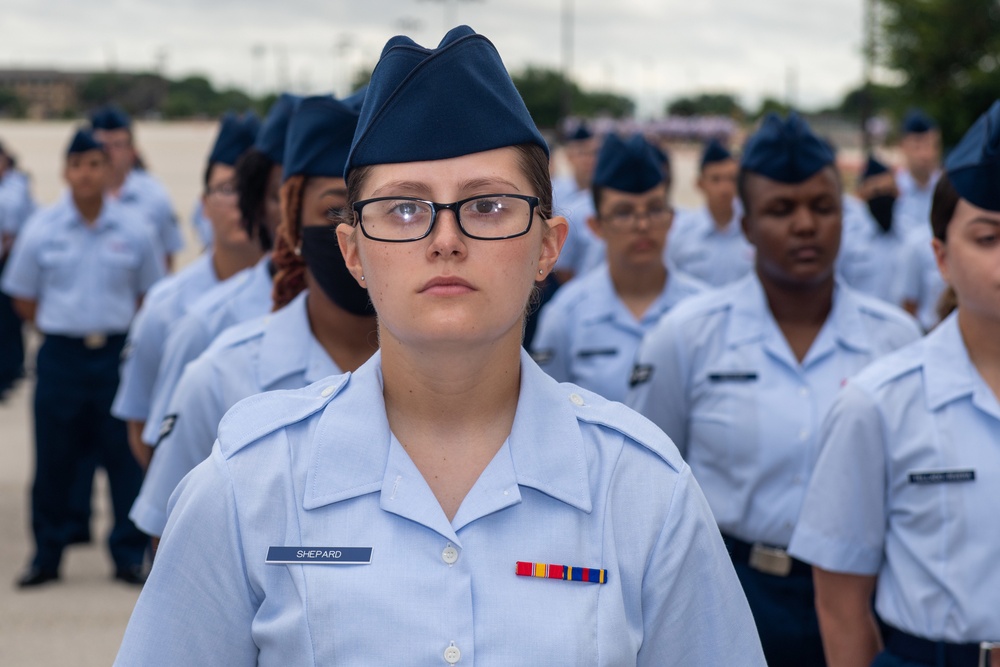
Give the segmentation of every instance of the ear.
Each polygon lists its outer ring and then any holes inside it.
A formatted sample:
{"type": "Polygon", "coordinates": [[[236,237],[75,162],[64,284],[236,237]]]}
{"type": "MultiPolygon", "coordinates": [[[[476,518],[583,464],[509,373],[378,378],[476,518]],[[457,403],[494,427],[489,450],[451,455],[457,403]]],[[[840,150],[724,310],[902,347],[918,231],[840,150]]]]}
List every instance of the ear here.
{"type": "Polygon", "coordinates": [[[340,248],[347,268],[360,286],[367,289],[367,285],[360,278],[365,274],[359,256],[356,232],[356,228],[346,224],[339,224],[336,229],[338,240],[338,244],[340,248]]]}
{"type": "Polygon", "coordinates": [[[951,286],[950,277],[948,262],[947,244],[939,239],[933,238],[931,242],[936,264],[940,274],[945,283],[951,286]]]}
{"type": "Polygon", "coordinates": [[[557,260],[568,235],[569,227],[566,217],[558,216],[544,221],[547,227],[543,235],[538,267],[542,273],[537,279],[543,278],[551,272],[557,260]]]}

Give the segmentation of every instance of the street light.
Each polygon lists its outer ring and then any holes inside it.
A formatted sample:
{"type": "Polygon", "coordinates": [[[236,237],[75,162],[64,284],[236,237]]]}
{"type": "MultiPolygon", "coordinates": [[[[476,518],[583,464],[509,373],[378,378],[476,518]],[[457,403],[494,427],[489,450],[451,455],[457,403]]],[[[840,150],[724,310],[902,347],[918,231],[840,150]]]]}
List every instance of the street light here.
{"type": "Polygon", "coordinates": [[[443,4],[444,10],[444,33],[447,33],[449,30],[457,25],[457,4],[460,2],[468,3],[473,2],[482,2],[485,0],[417,0],[420,2],[430,2],[443,4]]]}

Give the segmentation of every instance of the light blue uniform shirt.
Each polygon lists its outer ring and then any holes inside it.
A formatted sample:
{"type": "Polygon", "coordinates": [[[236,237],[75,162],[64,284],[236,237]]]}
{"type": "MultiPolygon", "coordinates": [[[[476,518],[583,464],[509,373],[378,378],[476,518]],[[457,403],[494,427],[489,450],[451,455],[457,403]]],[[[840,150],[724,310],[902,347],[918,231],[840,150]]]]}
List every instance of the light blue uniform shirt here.
{"type": "Polygon", "coordinates": [[[571,382],[614,401],[624,401],[637,350],[644,334],[671,308],[685,298],[708,289],[706,285],[675,270],[669,271],[665,288],[640,319],[636,318],[616,293],[607,264],[603,264],[559,290],[541,312],[538,329],[532,344],[532,356],[549,375],[561,382],[571,382]]]}
{"type": "Polygon", "coordinates": [[[901,265],[897,278],[897,290],[902,300],[912,301],[917,304],[916,317],[925,330],[929,330],[939,323],[938,304],[947,286],[940,274],[933,252],[930,234],[913,234],[903,251],[901,265]]]}
{"type": "Polygon", "coordinates": [[[270,256],[265,256],[253,267],[241,271],[212,289],[190,307],[189,312],[169,333],[154,385],[151,408],[142,436],[144,442],[153,446],[157,445],[161,426],[167,414],[172,395],[186,365],[204,352],[218,335],[231,326],[267,314],[272,309],[272,282],[270,256]]]}
{"type": "Polygon", "coordinates": [[[118,203],[133,210],[151,225],[157,238],[160,251],[165,255],[172,255],[182,249],[184,244],[175,213],[166,189],[150,173],[140,170],[132,170],[127,176],[117,196],[118,203]]]}
{"type": "Polygon", "coordinates": [[[34,212],[36,207],[30,191],[30,181],[24,173],[15,169],[8,169],[0,180],[0,235],[10,238],[16,237],[27,220],[34,212]]]}
{"type": "Polygon", "coordinates": [[[604,259],[604,243],[590,230],[587,219],[595,215],[592,194],[589,190],[577,190],[567,195],[561,200],[554,200],[553,206],[555,215],[564,216],[568,222],[568,234],[554,268],[560,271],[572,271],[575,276],[580,276],[599,265],[604,259]]]}
{"type": "Polygon", "coordinates": [[[893,223],[888,232],[884,232],[871,215],[865,203],[851,196],[845,196],[842,241],[837,263],[838,273],[845,283],[856,290],[897,306],[902,304],[898,274],[902,269],[906,248],[916,233],[916,225],[910,222],[902,211],[898,199],[894,210],[893,223]]]}
{"type": "Polygon", "coordinates": [[[187,366],[174,392],[168,410],[170,429],[161,439],[129,516],[140,529],[151,535],[161,535],[165,526],[168,501],[176,486],[187,473],[209,456],[221,421],[226,412],[242,399],[265,391],[300,388],[341,371],[312,334],[306,310],[306,293],[302,293],[279,311],[232,327],[223,332],[202,355],[187,366]]]}
{"type": "Polygon", "coordinates": [[[40,210],[30,218],[16,240],[3,275],[2,290],[13,297],[37,302],[36,325],[42,333],[81,337],[90,334],[120,334],[126,332],[136,311],[138,299],[161,277],[163,269],[147,227],[127,210],[106,198],[98,217],[91,226],[85,222],[68,194],[55,204],[40,210]]]}
{"type": "Polygon", "coordinates": [[[899,196],[896,204],[902,214],[916,229],[929,229],[930,212],[935,188],[941,174],[940,170],[936,170],[932,175],[927,186],[922,188],[917,184],[908,170],[900,169],[895,174],[899,196]]]}
{"type": "Polygon", "coordinates": [[[150,412],[154,385],[168,335],[176,323],[182,319],[191,305],[219,282],[212,264],[212,256],[206,254],[199,257],[179,272],[165,278],[154,285],[145,299],[129,330],[128,342],[123,352],[119,386],[111,411],[112,415],[122,420],[145,421],[150,412]]]}
{"type": "Polygon", "coordinates": [[[832,310],[801,364],[797,360],[772,315],[756,272],[733,285],[687,300],[663,318],[646,337],[640,349],[628,403],[660,426],[675,441],[705,492],[722,532],[746,541],[784,547],[788,544],[818,452],[820,425],[841,384],[874,359],[920,337],[918,326],[904,311],[837,284],[832,310]]]}
{"type": "Polygon", "coordinates": [[[790,548],[796,556],[829,571],[877,576],[876,610],[884,622],[922,638],[959,643],[1000,640],[1000,532],[997,528],[1000,469],[1000,404],[969,359],[955,313],[921,341],[879,361],[854,378],[840,392],[824,426],[822,452],[790,548]]]}
{"type": "Polygon", "coordinates": [[[745,276],[754,268],[755,250],[746,239],[742,231],[740,219],[743,213],[739,205],[734,205],[734,215],[724,230],[719,230],[706,206],[678,211],[675,221],[670,231],[665,255],[668,265],[676,267],[681,271],[711,286],[721,286],[735,281],[745,276]]]}
{"type": "Polygon", "coordinates": [[[168,524],[150,577],[141,593],[120,649],[116,665],[224,664],[229,665],[435,665],[456,664],[482,667],[520,665],[706,665],[722,656],[738,656],[741,665],[764,665],[751,614],[703,495],[674,447],[658,429],[625,407],[573,386],[557,384],[522,353],[520,398],[510,434],[449,521],[418,469],[388,427],[379,352],[355,373],[331,377],[300,390],[263,393],[244,400],[225,415],[212,455],[183,480],[171,500],[168,524]],[[371,547],[370,565],[269,564],[264,561],[271,546],[371,547]],[[607,569],[606,584],[515,576],[516,561],[607,569]]]}

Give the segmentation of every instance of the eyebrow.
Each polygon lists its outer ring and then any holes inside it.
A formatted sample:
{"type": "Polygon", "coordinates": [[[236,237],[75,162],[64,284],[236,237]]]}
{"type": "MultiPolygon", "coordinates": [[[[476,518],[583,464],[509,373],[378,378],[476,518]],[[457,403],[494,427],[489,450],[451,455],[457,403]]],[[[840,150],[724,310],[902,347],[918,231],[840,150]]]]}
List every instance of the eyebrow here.
{"type": "MultiPolygon", "coordinates": [[[[393,181],[376,188],[372,193],[372,197],[379,197],[386,191],[407,192],[421,194],[425,194],[429,189],[426,183],[414,181],[393,181]]],[[[466,191],[490,187],[502,186],[511,188],[516,193],[522,192],[513,182],[497,177],[479,178],[460,182],[458,186],[459,191],[466,191]]]]}
{"type": "Polygon", "coordinates": [[[348,191],[344,188],[329,188],[321,193],[320,197],[335,196],[346,197],[348,191]]]}
{"type": "Polygon", "coordinates": [[[969,221],[968,225],[979,224],[984,224],[996,227],[1000,226],[1000,220],[992,218],[982,217],[984,216],[979,216],[969,221]]]}

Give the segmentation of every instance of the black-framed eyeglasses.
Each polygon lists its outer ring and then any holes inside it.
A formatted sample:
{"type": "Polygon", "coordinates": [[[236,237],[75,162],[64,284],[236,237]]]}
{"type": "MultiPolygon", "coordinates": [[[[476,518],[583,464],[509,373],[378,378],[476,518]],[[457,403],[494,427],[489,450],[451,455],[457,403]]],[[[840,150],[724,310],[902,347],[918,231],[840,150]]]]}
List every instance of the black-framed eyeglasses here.
{"type": "Polygon", "coordinates": [[[467,237],[480,240],[502,240],[522,236],[530,230],[535,211],[539,203],[538,197],[513,194],[488,194],[473,197],[446,204],[410,197],[381,197],[355,202],[353,207],[355,222],[360,225],[363,234],[369,239],[386,242],[407,242],[421,240],[430,234],[441,210],[449,210],[454,213],[460,230],[467,237]]]}
{"type": "Polygon", "coordinates": [[[672,219],[674,212],[672,207],[668,206],[661,207],[657,206],[640,211],[632,210],[625,210],[613,211],[606,215],[602,215],[601,219],[605,221],[613,228],[619,231],[629,231],[637,228],[640,220],[645,219],[650,228],[659,228],[667,225],[672,219]]]}
{"type": "Polygon", "coordinates": [[[218,185],[213,186],[206,189],[206,195],[210,196],[212,195],[233,196],[238,195],[238,189],[235,183],[231,182],[225,182],[218,185]]]}

